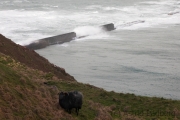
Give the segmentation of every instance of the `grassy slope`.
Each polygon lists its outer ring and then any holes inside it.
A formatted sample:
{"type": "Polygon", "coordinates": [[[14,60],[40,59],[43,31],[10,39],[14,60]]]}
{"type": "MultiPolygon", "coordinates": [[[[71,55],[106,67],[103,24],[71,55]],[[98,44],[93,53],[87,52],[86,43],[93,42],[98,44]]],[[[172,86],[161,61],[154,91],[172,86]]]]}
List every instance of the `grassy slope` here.
{"type": "Polygon", "coordinates": [[[43,85],[43,82],[48,80],[49,79],[53,80],[54,81],[60,81],[50,73],[44,73],[44,72],[32,69],[29,68],[4,55],[0,53],[0,120],[15,119],[25,119],[23,120],[32,119],[30,120],[37,119],[55,119],[64,118],[73,119],[71,116],[58,107],[58,95],[57,97],[58,90],[56,87],[43,85]]]}
{"type": "Polygon", "coordinates": [[[6,55],[10,56],[17,61],[22,63],[31,68],[40,70],[46,72],[51,72],[57,76],[57,77],[61,79],[75,81],[75,79],[67,73],[66,72],[64,69],[54,65],[55,64],[52,64],[46,59],[38,54],[34,51],[26,48],[22,46],[15,43],[9,39],[4,36],[0,34],[0,52],[6,55]]]}
{"type": "Polygon", "coordinates": [[[151,120],[155,118],[163,120],[176,120],[180,119],[180,101],[170,100],[165,99],[161,98],[155,98],[136,96],[132,94],[125,94],[112,92],[108,92],[102,89],[86,84],[79,83],[75,81],[67,81],[61,80],[51,73],[44,73],[44,72],[32,69],[12,59],[12,58],[0,53],[0,120],[13,119],[65,119],[80,119],[84,120],[88,119],[90,120],[95,119],[99,120],[104,119],[104,120],[113,119],[133,120],[137,120],[144,119],[151,120]],[[84,96],[83,106],[78,117],[76,115],[74,110],[71,115],[66,112],[59,107],[58,102],[58,97],[57,93],[60,91],[70,91],[72,90],[77,90],[82,92],[84,96]],[[44,84],[45,81],[48,84],[44,84]]]}

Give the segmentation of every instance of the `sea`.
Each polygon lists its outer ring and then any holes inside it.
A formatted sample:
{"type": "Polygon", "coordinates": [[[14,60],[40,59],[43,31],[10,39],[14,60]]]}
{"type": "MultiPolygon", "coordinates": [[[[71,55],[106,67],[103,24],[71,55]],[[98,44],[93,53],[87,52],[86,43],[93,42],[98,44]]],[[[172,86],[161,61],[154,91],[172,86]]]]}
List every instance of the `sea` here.
{"type": "Polygon", "coordinates": [[[93,85],[104,89],[108,91],[113,91],[121,93],[131,93],[136,95],[167,98],[169,99],[180,100],[180,0],[0,0],[0,34],[2,34],[16,43],[22,45],[26,45],[39,39],[59,35],[70,32],[76,32],[77,36],[83,36],[87,35],[88,37],[77,39],[67,43],[49,46],[42,49],[36,50],[36,52],[47,59],[52,63],[63,68],[79,82],[93,85]],[[116,29],[112,31],[106,32],[99,29],[99,26],[103,25],[113,23],[116,29]]]}

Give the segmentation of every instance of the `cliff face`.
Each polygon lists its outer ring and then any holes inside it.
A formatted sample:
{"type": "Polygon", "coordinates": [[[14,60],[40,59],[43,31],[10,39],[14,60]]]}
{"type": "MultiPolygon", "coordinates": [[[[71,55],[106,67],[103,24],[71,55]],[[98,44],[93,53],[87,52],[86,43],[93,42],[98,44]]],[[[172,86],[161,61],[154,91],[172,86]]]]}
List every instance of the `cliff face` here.
{"type": "Polygon", "coordinates": [[[41,56],[33,50],[31,50],[27,48],[17,44],[13,42],[9,39],[0,34],[0,52],[7,55],[20,62],[26,65],[31,68],[40,70],[44,72],[50,72],[57,76],[60,79],[66,80],[75,81],[74,77],[69,75],[64,69],[56,66],[50,63],[49,62],[49,61],[41,56]]]}

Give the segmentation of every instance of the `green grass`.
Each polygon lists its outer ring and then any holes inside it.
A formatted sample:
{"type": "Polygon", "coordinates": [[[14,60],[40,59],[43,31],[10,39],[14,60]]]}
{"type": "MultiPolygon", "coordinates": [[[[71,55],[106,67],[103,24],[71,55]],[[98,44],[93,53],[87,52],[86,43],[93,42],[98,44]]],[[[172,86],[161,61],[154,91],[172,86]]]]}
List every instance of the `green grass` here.
{"type": "Polygon", "coordinates": [[[17,80],[20,79],[20,76],[15,73],[17,72],[8,67],[4,64],[0,63],[0,66],[1,70],[0,68],[1,76],[1,81],[0,82],[2,83],[4,81],[8,82],[7,81],[12,83],[15,84],[22,84],[17,80]]]}
{"type": "Polygon", "coordinates": [[[48,73],[44,76],[43,77],[47,80],[51,80],[53,78],[54,74],[52,73],[48,73]]]}
{"type": "MultiPolygon", "coordinates": [[[[0,107],[10,109],[13,111],[13,115],[19,118],[23,118],[29,113],[33,118],[42,119],[45,117],[50,120],[53,117],[51,113],[55,108],[52,111],[44,110],[47,106],[51,109],[53,104],[49,104],[46,100],[52,100],[57,99],[58,102],[58,97],[57,92],[59,91],[71,91],[75,90],[83,92],[83,104],[82,108],[79,113],[79,116],[76,115],[75,110],[72,111],[72,117],[79,120],[91,120],[97,117],[100,119],[105,119],[105,116],[109,115],[112,119],[135,120],[143,119],[150,120],[154,119],[163,120],[169,120],[180,119],[180,101],[154,97],[137,96],[133,94],[116,93],[112,91],[108,92],[102,89],[92,86],[88,84],[79,83],[74,81],[74,82],[58,80],[54,81],[53,78],[54,74],[50,73],[47,73],[39,75],[39,71],[35,70],[32,72],[25,72],[26,75],[20,74],[19,70],[20,71],[24,70],[28,70],[28,68],[22,64],[20,68],[12,69],[11,64],[19,66],[18,63],[9,57],[0,54],[0,89],[3,91],[0,91],[0,107]],[[40,82],[37,84],[35,79],[33,78],[45,80],[46,84],[40,82]],[[55,85],[58,89],[58,90],[48,89],[55,85]],[[39,95],[36,95],[34,91],[39,92],[39,95]],[[8,93],[12,97],[8,99],[8,93]],[[24,105],[27,100],[28,101],[27,105],[24,105]],[[11,106],[11,102],[14,102],[11,106]]],[[[62,119],[69,119],[69,117],[65,117],[62,119]]]]}
{"type": "MultiPolygon", "coordinates": [[[[82,114],[84,114],[85,110],[87,115],[92,115],[87,117],[90,119],[95,118],[95,114],[94,113],[95,109],[90,109],[88,105],[88,101],[91,100],[96,103],[100,103],[104,106],[114,106],[114,110],[110,113],[114,118],[120,118],[119,111],[124,113],[133,115],[139,117],[143,117],[143,118],[148,120],[149,119],[156,118],[164,120],[165,119],[172,119],[175,117],[174,112],[173,110],[176,108],[180,109],[180,101],[164,99],[164,98],[149,97],[137,96],[133,94],[127,94],[111,92],[108,92],[102,89],[98,89],[84,84],[73,82],[67,82],[61,81],[63,82],[56,82],[50,81],[49,80],[48,85],[56,85],[60,91],[68,91],[77,90],[82,92],[84,96],[83,110],[82,108],[81,113],[82,114]]],[[[81,115],[77,118],[80,119],[84,119],[81,115]]],[[[179,119],[180,119],[180,116],[175,116],[179,119]]]]}

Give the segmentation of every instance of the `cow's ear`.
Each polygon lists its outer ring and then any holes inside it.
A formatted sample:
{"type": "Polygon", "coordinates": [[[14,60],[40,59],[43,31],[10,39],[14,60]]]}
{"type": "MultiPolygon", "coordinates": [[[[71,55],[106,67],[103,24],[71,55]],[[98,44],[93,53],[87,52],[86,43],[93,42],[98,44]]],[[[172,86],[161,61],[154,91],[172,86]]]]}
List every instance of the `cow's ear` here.
{"type": "Polygon", "coordinates": [[[66,92],[63,94],[66,96],[70,95],[66,92]]]}

